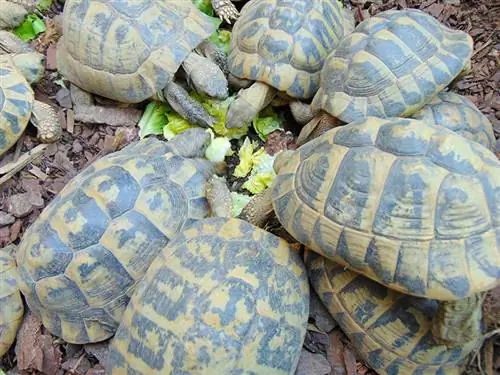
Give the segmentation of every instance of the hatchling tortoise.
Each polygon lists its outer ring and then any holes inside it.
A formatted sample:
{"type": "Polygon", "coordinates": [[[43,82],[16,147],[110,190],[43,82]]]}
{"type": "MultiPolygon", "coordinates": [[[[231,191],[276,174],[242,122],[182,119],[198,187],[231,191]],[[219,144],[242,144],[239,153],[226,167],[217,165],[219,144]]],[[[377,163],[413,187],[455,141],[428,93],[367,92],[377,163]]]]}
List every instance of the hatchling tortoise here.
{"type": "Polygon", "coordinates": [[[473,48],[473,40],[467,33],[449,28],[424,11],[413,9],[384,11],[359,23],[354,31],[341,40],[337,48],[326,57],[321,73],[320,86],[311,103],[311,112],[317,115],[305,127],[297,143],[302,144],[309,134],[371,116],[382,118],[399,117],[408,117],[421,108],[459,76],[469,70],[473,48]]]}
{"type": "MultiPolygon", "coordinates": [[[[228,56],[228,67],[231,75],[239,79],[249,80],[253,82],[249,87],[240,90],[235,101],[230,104],[227,114],[226,128],[237,128],[249,123],[278,95],[285,96],[293,103],[312,98],[319,86],[321,68],[326,57],[337,45],[343,36],[354,29],[354,17],[335,0],[251,0],[243,6],[240,16],[233,27],[228,56]]],[[[302,122],[298,116],[297,121],[302,122]]]]}
{"type": "Polygon", "coordinates": [[[440,311],[435,326],[435,336],[451,342],[455,336],[467,340],[477,334],[477,327],[468,327],[469,318],[480,307],[481,293],[500,284],[500,162],[492,152],[478,143],[467,139],[444,127],[432,125],[419,120],[399,118],[383,119],[370,117],[329,131],[293,151],[288,150],[278,154],[274,164],[277,175],[271,187],[248,204],[239,216],[260,227],[273,212],[285,230],[297,240],[318,253],[397,291],[416,296],[440,300],[440,311]]]}
{"type": "Polygon", "coordinates": [[[306,270],[300,257],[285,240],[237,218],[207,218],[185,227],[159,254],[134,292],[110,347],[106,370],[108,374],[242,374],[293,375],[297,366],[306,332],[309,308],[309,286],[306,270]]]}
{"type": "Polygon", "coordinates": [[[151,98],[166,100],[174,110],[191,123],[205,127],[213,126],[215,119],[173,78],[179,68],[187,75],[187,79],[199,93],[224,100],[228,95],[228,84],[225,75],[211,59],[194,52],[193,49],[202,49],[205,41],[217,29],[211,19],[196,8],[191,1],[165,0],[157,0],[137,2],[96,0],[67,0],[64,7],[63,18],[63,34],[58,43],[57,50],[57,63],[59,72],[75,85],[88,92],[125,103],[138,103],[151,98]]]}
{"type": "MultiPolygon", "coordinates": [[[[306,252],[305,260],[312,289],[316,291],[322,301],[365,362],[381,375],[397,374],[412,375],[436,375],[440,374],[459,375],[469,354],[480,347],[481,340],[473,340],[449,347],[433,341],[430,323],[438,312],[438,301],[421,298],[399,293],[357,273],[347,269],[343,266],[313,252],[306,252]]],[[[480,317],[475,315],[475,320],[479,323],[480,317]]]]}
{"type": "Polygon", "coordinates": [[[11,29],[16,27],[20,25],[24,20],[27,15],[35,10],[40,0],[0,0],[0,9],[2,10],[0,13],[0,29],[11,29]]]}
{"type": "Polygon", "coordinates": [[[35,100],[31,84],[37,83],[43,75],[43,56],[32,49],[13,34],[6,31],[0,31],[0,155],[2,155],[12,147],[21,136],[30,122],[37,128],[37,137],[41,142],[48,143],[57,141],[62,136],[62,129],[57,114],[51,105],[35,100]]]}
{"type": "Polygon", "coordinates": [[[50,203],[25,233],[16,254],[19,277],[19,287],[30,309],[40,317],[45,327],[53,334],[70,343],[78,344],[101,341],[113,335],[136,284],[142,277],[157,254],[185,225],[208,216],[231,216],[231,205],[229,189],[214,173],[214,165],[202,157],[211,138],[209,133],[200,128],[192,128],[166,143],[155,138],[146,138],[99,159],[74,177],[50,203]]]}
{"type": "Polygon", "coordinates": [[[17,287],[16,272],[16,263],[13,257],[14,245],[11,245],[6,248],[0,249],[0,357],[2,357],[10,348],[16,337],[17,331],[21,323],[24,312],[24,305],[17,287]]]}
{"type": "Polygon", "coordinates": [[[494,152],[496,140],[494,134],[493,127],[490,121],[467,97],[451,92],[442,91],[433,99],[421,109],[409,117],[412,118],[425,121],[434,124],[444,126],[467,138],[477,142],[494,152]]]}

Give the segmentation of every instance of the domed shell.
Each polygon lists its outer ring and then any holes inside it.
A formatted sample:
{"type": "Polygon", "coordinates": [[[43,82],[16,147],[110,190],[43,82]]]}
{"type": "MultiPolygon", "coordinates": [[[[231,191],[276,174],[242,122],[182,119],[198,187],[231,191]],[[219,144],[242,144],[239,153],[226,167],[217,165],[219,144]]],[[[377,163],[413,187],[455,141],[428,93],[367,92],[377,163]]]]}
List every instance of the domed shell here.
{"type": "Polygon", "coordinates": [[[488,118],[466,97],[452,92],[447,92],[443,91],[421,109],[409,117],[416,119],[421,120],[437,125],[444,126],[454,131],[464,137],[477,142],[481,144],[492,151],[494,151],[496,142],[492,125],[488,118]]]}
{"type": "Polygon", "coordinates": [[[9,55],[0,55],[0,156],[7,151],[14,145],[23,133],[27,126],[31,116],[34,97],[34,92],[26,79],[14,65],[9,55]]]}
{"type": "Polygon", "coordinates": [[[240,78],[263,82],[295,98],[311,98],[318,89],[321,69],[325,58],[331,50],[335,48],[346,31],[354,29],[354,19],[349,18],[336,0],[252,0],[242,8],[240,15],[233,28],[228,57],[228,66],[231,73],[240,78]]]}
{"type": "Polygon", "coordinates": [[[449,347],[435,343],[431,331],[431,322],[437,312],[438,303],[434,300],[430,300],[399,293],[346,268],[339,264],[309,251],[306,255],[306,264],[312,288],[318,293],[319,297],[342,330],[350,339],[356,350],[368,365],[381,375],[395,374],[414,375],[438,375],[442,374],[459,375],[468,355],[479,347],[479,341],[464,342],[459,345],[449,347]]]}
{"type": "Polygon", "coordinates": [[[471,37],[463,31],[450,29],[425,12],[413,9],[384,11],[360,23],[352,33],[346,36],[335,50],[326,58],[321,75],[321,85],[312,103],[314,110],[322,110],[346,123],[372,116],[383,118],[394,117],[406,117],[418,110],[442,90],[468,66],[473,50],[473,42],[471,37]]]}
{"type": "Polygon", "coordinates": [[[111,345],[107,365],[107,374],[133,373],[138,375],[171,374],[246,374],[293,375],[299,359],[306,331],[309,308],[309,286],[303,262],[286,241],[245,221],[234,218],[209,218],[188,226],[163,249],[135,291],[111,345]]]}
{"type": "Polygon", "coordinates": [[[191,1],[168,0],[156,1],[114,1],[92,0],[66,0],[64,9],[63,34],[58,43],[57,52],[57,63],[59,72],[76,85],[89,92],[122,102],[135,103],[146,100],[166,87],[188,54],[215,31],[216,27],[208,16],[199,11],[191,1]]]}
{"type": "Polygon", "coordinates": [[[2,357],[9,349],[15,340],[19,326],[21,325],[24,312],[24,305],[17,287],[16,274],[16,264],[14,258],[7,252],[0,248],[0,357],[2,357]]]}
{"type": "Polygon", "coordinates": [[[20,288],[31,310],[40,316],[45,327],[52,333],[68,342],[79,344],[104,340],[114,334],[137,281],[141,279],[155,257],[184,225],[211,215],[205,193],[208,179],[214,174],[213,165],[205,159],[192,159],[179,156],[169,144],[153,138],[146,138],[119,151],[101,158],[72,179],[44,210],[24,235],[17,252],[17,262],[21,281],[20,288]]]}
{"type": "Polygon", "coordinates": [[[457,300],[500,285],[500,162],[491,151],[443,127],[430,125],[421,121],[401,118],[385,119],[369,117],[364,121],[358,121],[329,131],[298,148],[280,170],[272,185],[273,206],[278,219],[288,233],[311,249],[384,285],[404,293],[441,300],[457,300]]]}

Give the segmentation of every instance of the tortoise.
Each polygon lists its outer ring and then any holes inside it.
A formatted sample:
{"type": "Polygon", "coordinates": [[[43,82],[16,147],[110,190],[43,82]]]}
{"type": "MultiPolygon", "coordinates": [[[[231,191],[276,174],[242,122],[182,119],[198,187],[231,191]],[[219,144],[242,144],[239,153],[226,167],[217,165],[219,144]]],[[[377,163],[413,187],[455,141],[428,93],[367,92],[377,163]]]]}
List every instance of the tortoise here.
{"type": "Polygon", "coordinates": [[[145,138],[97,160],[74,177],[45,208],[37,219],[25,232],[16,254],[17,269],[19,274],[19,288],[26,300],[28,307],[39,317],[50,332],[70,343],[79,344],[101,341],[113,335],[136,284],[142,277],[160,250],[186,225],[209,216],[231,216],[231,205],[229,189],[214,173],[215,167],[210,161],[202,157],[211,139],[210,134],[205,130],[196,126],[166,142],[153,138],[145,138]]]}
{"type": "Polygon", "coordinates": [[[19,139],[30,122],[37,128],[37,138],[44,143],[50,143],[58,141],[62,134],[62,128],[56,112],[53,107],[43,102],[36,100],[31,85],[37,83],[41,78],[44,72],[42,55],[36,52],[12,33],[5,31],[0,31],[0,155],[5,154],[19,139]]]}
{"type": "Polygon", "coordinates": [[[207,218],[187,226],[160,252],[133,294],[110,346],[106,369],[108,374],[246,374],[293,375],[297,366],[306,332],[309,308],[309,285],[303,261],[287,242],[279,237],[236,218],[207,218]]]}
{"type": "MultiPolygon", "coordinates": [[[[228,65],[230,76],[252,82],[250,87],[239,90],[236,98],[229,106],[225,124],[227,128],[239,128],[253,120],[278,94],[299,105],[301,101],[312,98],[319,86],[321,68],[328,53],[334,49],[344,35],[354,29],[354,17],[335,0],[251,0],[241,8],[241,14],[233,27],[228,56],[228,65]]],[[[294,103],[290,107],[295,115],[294,103]]],[[[297,121],[302,122],[299,116],[297,121]]]]}
{"type": "Polygon", "coordinates": [[[409,117],[415,119],[422,120],[434,124],[444,126],[471,140],[476,141],[494,152],[496,140],[494,134],[493,127],[490,121],[474,104],[471,100],[464,96],[453,92],[442,91],[422,108],[409,117]]]}
{"type": "Polygon", "coordinates": [[[224,100],[228,95],[228,85],[226,77],[219,67],[211,59],[196,53],[194,49],[201,50],[216,27],[211,18],[199,11],[191,1],[163,0],[137,2],[93,0],[67,0],[64,5],[62,35],[58,42],[56,59],[59,72],[75,85],[88,92],[124,103],[139,103],[151,98],[165,100],[180,115],[193,124],[210,128],[216,120],[195,100],[191,97],[175,76],[178,71],[187,75],[187,79],[200,94],[224,100]]]}
{"type": "Polygon", "coordinates": [[[0,14],[0,29],[12,29],[20,25],[24,20],[27,15],[35,10],[38,4],[39,0],[0,0],[0,8],[2,11],[0,14]]]}
{"type": "MultiPolygon", "coordinates": [[[[380,375],[393,374],[417,375],[428,374],[436,374],[459,375],[469,355],[481,346],[482,339],[464,342],[448,347],[433,340],[430,323],[438,312],[438,301],[400,293],[382,285],[314,252],[306,251],[304,258],[312,289],[318,293],[320,299],[334,318],[364,361],[380,375]]],[[[474,318],[475,324],[480,325],[481,318],[477,314],[474,318]]]]}
{"type": "Polygon", "coordinates": [[[273,213],[287,232],[295,239],[314,251],[394,290],[411,295],[440,300],[440,309],[433,327],[436,337],[442,341],[467,340],[478,333],[472,328],[466,330],[467,319],[479,308],[481,293],[500,284],[500,162],[491,150],[444,127],[430,124],[420,120],[401,118],[383,119],[369,116],[364,119],[328,131],[293,151],[287,150],[277,155],[273,166],[277,174],[270,188],[253,199],[239,216],[260,227],[273,213]],[[462,332],[453,333],[455,327],[462,332]]]}
{"type": "Polygon", "coordinates": [[[466,32],[449,28],[425,12],[417,9],[404,9],[381,12],[359,23],[351,34],[350,32],[326,58],[322,68],[320,86],[311,103],[311,112],[317,115],[304,128],[298,140],[298,144],[303,144],[311,133],[324,131],[330,128],[370,116],[382,118],[399,117],[409,117],[425,105],[453,81],[470,70],[473,47],[473,40],[466,32]]]}
{"type": "Polygon", "coordinates": [[[16,272],[16,264],[12,253],[15,249],[15,245],[9,245],[8,247],[0,249],[0,358],[8,351],[15,339],[18,329],[21,324],[24,311],[24,307],[19,290],[17,287],[16,272]]]}

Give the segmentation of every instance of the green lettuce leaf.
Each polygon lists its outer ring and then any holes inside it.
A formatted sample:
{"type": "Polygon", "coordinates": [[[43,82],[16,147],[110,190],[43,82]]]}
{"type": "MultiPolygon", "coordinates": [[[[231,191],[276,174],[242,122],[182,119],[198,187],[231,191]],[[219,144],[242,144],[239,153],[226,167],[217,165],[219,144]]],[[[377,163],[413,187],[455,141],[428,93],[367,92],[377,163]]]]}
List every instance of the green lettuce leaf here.
{"type": "Polygon", "coordinates": [[[231,32],[228,30],[224,29],[220,29],[210,36],[209,40],[217,46],[227,55],[229,50],[230,40],[231,36],[231,32]]]}
{"type": "Polygon", "coordinates": [[[151,101],[147,106],[138,124],[139,130],[139,136],[141,139],[149,135],[158,135],[163,133],[163,127],[168,123],[167,113],[171,108],[165,103],[157,101],[151,101]]]}
{"type": "Polygon", "coordinates": [[[25,19],[22,24],[15,28],[13,31],[21,40],[25,41],[29,41],[34,39],[40,34],[44,32],[46,28],[44,21],[35,14],[29,14],[25,19]]]}
{"type": "Polygon", "coordinates": [[[231,192],[232,208],[232,213],[233,217],[237,217],[248,203],[249,203],[252,198],[252,197],[248,195],[235,192],[231,192]]]}
{"type": "Polygon", "coordinates": [[[168,140],[172,139],[172,138],[190,128],[196,127],[188,122],[188,121],[173,111],[170,111],[166,113],[168,123],[164,126],[163,131],[163,136],[168,140]]]}
{"type": "Polygon", "coordinates": [[[281,120],[278,114],[274,110],[271,106],[267,106],[259,115],[259,116],[252,121],[253,126],[260,139],[265,142],[267,140],[267,136],[274,131],[280,128],[282,124],[281,120]]]}

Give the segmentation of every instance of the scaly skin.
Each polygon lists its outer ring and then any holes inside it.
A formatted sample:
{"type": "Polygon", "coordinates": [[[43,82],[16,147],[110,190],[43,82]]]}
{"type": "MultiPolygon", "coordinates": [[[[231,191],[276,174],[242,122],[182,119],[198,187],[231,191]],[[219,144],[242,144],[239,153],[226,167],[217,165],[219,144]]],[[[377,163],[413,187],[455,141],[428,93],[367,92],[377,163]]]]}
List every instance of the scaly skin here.
{"type": "Polygon", "coordinates": [[[277,91],[276,89],[264,83],[256,81],[249,88],[240,90],[235,100],[230,105],[227,112],[225,124],[227,128],[240,128],[246,124],[249,124],[259,113],[262,110],[269,105],[276,95],[277,91]]]}
{"type": "Polygon", "coordinates": [[[213,176],[208,182],[206,192],[208,201],[213,217],[225,217],[229,218],[232,217],[232,203],[230,191],[228,187],[225,179],[217,176],[213,176]]]}
{"type": "Polygon", "coordinates": [[[226,54],[219,48],[209,40],[204,40],[195,50],[195,52],[207,58],[211,61],[216,64],[226,77],[229,75],[229,72],[226,54]]]}
{"type": "Polygon", "coordinates": [[[53,143],[59,140],[62,135],[62,127],[57,114],[53,107],[45,103],[35,100],[33,104],[31,121],[38,131],[37,138],[43,143],[53,143]]]}
{"type": "Polygon", "coordinates": [[[172,81],[167,86],[163,91],[163,94],[166,100],[169,104],[176,112],[190,123],[194,125],[197,125],[205,128],[212,127],[216,121],[204,108],[200,103],[190,97],[188,93],[184,88],[172,81]]]}
{"type": "Polygon", "coordinates": [[[1,8],[0,17],[0,29],[9,29],[14,28],[20,25],[23,21],[28,13],[28,11],[21,5],[13,3],[9,1],[0,0],[0,10],[1,8]]]}
{"type": "MultiPolygon", "coordinates": [[[[236,20],[239,16],[239,12],[231,1],[231,0],[212,0],[212,6],[215,12],[221,20],[226,22],[230,25],[232,20],[236,20]]],[[[239,0],[232,0],[237,2],[239,0]]]]}
{"type": "Polygon", "coordinates": [[[218,66],[208,58],[204,57],[192,52],[187,57],[182,64],[183,67],[189,79],[198,93],[222,100],[226,99],[228,96],[228,83],[224,74],[218,66]]]}

